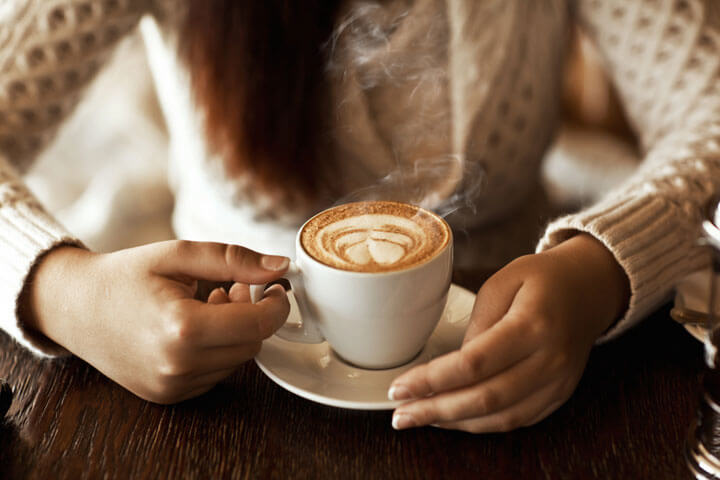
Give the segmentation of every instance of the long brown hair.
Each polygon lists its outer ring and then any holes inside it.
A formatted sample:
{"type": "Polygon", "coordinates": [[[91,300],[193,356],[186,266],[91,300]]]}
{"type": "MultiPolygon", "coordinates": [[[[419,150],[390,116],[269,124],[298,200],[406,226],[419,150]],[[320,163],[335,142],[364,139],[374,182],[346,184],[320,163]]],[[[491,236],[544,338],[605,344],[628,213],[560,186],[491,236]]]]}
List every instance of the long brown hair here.
{"type": "Polygon", "coordinates": [[[318,190],[318,165],[326,135],[323,120],[328,98],[324,72],[325,62],[322,46],[331,35],[339,0],[190,0],[187,18],[182,32],[180,50],[190,69],[193,92],[198,105],[204,110],[206,134],[210,148],[224,159],[226,172],[231,178],[241,174],[250,176],[252,186],[284,203],[313,200],[318,190]]]}

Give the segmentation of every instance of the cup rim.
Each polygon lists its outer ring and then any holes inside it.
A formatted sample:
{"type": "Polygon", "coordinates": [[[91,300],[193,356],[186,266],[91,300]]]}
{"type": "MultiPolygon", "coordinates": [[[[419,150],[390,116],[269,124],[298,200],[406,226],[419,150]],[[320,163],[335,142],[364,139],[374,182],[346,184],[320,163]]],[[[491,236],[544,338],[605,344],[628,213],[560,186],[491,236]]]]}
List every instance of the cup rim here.
{"type": "Polygon", "coordinates": [[[419,206],[404,202],[385,200],[367,200],[334,205],[318,212],[305,221],[299,229],[296,235],[296,249],[298,260],[302,254],[303,259],[322,269],[340,274],[361,277],[371,277],[401,275],[424,267],[430,264],[447,252],[452,246],[454,239],[452,229],[445,219],[434,212],[419,206]],[[438,219],[447,226],[448,236],[448,240],[444,246],[433,256],[420,263],[402,269],[396,270],[377,272],[366,272],[346,270],[328,265],[316,259],[309,254],[302,245],[301,240],[301,235],[306,225],[313,219],[327,211],[343,205],[348,205],[367,202],[381,202],[396,203],[410,205],[438,219]]]}

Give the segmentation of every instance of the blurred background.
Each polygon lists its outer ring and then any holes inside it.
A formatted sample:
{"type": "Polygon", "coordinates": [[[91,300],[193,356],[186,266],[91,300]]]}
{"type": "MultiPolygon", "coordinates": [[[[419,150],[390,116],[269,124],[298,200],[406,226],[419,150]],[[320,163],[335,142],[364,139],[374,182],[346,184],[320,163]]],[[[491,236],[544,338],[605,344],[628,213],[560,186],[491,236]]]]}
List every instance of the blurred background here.
{"type": "Polygon", "coordinates": [[[47,208],[75,235],[95,251],[109,251],[173,237],[170,221],[173,199],[167,181],[167,135],[146,61],[141,36],[137,33],[122,41],[112,59],[94,81],[75,112],[64,124],[52,144],[44,151],[26,177],[26,182],[47,208]]]}
{"type": "MultiPolygon", "coordinates": [[[[120,44],[109,64],[93,83],[89,91],[69,121],[65,122],[54,142],[45,150],[26,178],[30,187],[51,212],[71,231],[95,251],[109,251],[174,237],[170,223],[173,199],[167,180],[167,135],[146,61],[142,40],[137,33],[120,44]]],[[[545,185],[554,202],[567,209],[576,209],[592,201],[628,176],[638,163],[639,153],[632,133],[626,121],[616,95],[602,69],[600,59],[587,39],[576,33],[567,66],[564,94],[564,122],[553,148],[548,152],[543,171],[545,185]]]]}

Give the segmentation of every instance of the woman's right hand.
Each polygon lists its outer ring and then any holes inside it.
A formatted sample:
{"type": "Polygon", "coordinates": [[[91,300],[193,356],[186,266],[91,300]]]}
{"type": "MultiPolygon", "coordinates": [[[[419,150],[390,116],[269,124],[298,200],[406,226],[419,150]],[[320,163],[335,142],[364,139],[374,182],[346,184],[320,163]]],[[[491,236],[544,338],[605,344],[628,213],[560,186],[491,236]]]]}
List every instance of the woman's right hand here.
{"type": "Polygon", "coordinates": [[[262,341],[283,324],[289,312],[289,304],[283,288],[277,285],[267,290],[263,299],[256,304],[250,303],[246,288],[236,284],[229,297],[215,290],[207,302],[194,299],[198,280],[260,284],[281,278],[287,269],[288,258],[268,256],[234,245],[183,241],[166,241],[106,254],[99,254],[72,247],[61,247],[50,251],[37,265],[24,293],[23,321],[92,365],[108,377],[142,398],[157,403],[174,403],[202,394],[259,352],[262,341]]]}

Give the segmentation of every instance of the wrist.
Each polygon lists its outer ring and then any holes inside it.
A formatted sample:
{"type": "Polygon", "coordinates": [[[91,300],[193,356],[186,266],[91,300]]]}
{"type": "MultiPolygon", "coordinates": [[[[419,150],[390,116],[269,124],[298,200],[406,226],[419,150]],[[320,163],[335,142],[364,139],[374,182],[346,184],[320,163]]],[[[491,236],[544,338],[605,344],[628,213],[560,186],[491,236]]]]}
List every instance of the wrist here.
{"type": "Polygon", "coordinates": [[[585,307],[597,312],[599,324],[598,336],[613,325],[628,309],[631,292],[629,279],[626,273],[613,254],[601,241],[587,233],[579,233],[550,250],[563,255],[575,269],[580,286],[586,294],[582,300],[585,307]]]}
{"type": "Polygon", "coordinates": [[[87,291],[79,284],[88,276],[80,269],[94,253],[84,249],[72,246],[61,245],[50,250],[39,258],[28,275],[23,289],[18,300],[18,313],[19,319],[25,327],[34,330],[60,345],[69,348],[62,333],[67,331],[67,323],[81,307],[77,305],[79,299],[86,297],[87,291]]]}

